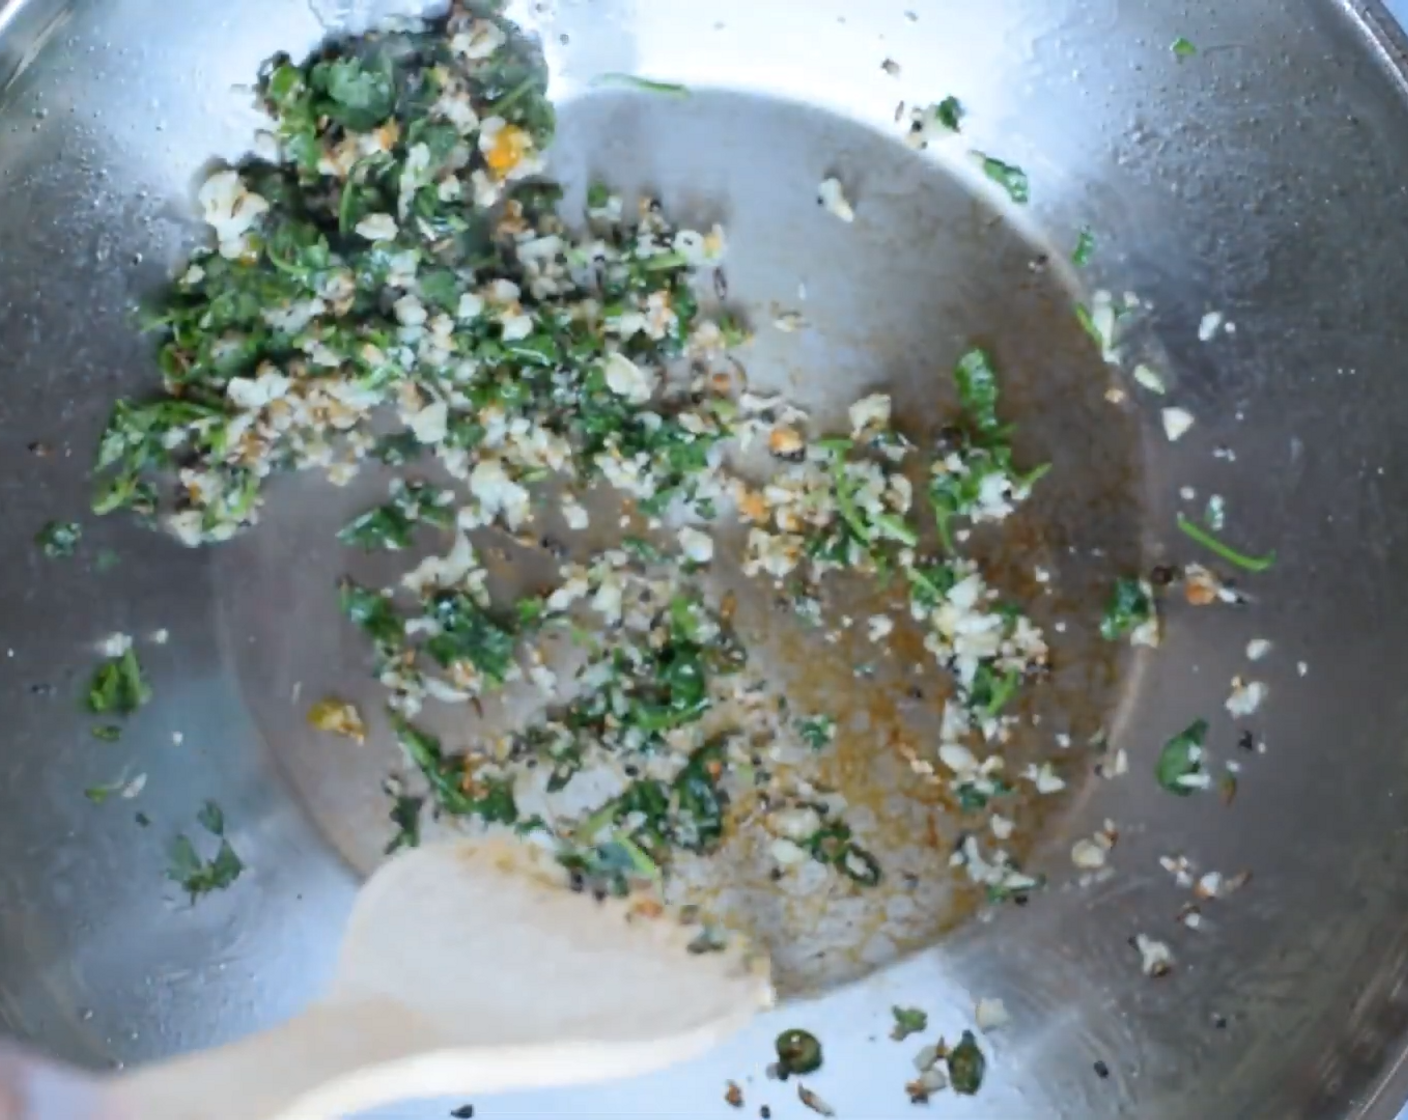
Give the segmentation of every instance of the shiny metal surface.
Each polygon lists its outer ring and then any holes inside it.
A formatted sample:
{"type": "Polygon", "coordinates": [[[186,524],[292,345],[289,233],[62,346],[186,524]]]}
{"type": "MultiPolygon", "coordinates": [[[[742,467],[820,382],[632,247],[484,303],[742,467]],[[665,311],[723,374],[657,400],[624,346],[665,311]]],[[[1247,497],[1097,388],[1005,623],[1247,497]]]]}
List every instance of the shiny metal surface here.
{"type": "MultiPolygon", "coordinates": [[[[1093,610],[1085,585],[1143,553],[1152,562],[1197,558],[1172,527],[1180,487],[1224,494],[1237,541],[1273,543],[1281,557],[1244,610],[1172,611],[1166,649],[1124,669],[1110,695],[1088,657],[1051,695],[1079,732],[1105,721],[1133,764],[1120,782],[1091,782],[1043,831],[1035,864],[1053,873],[1053,890],[986,923],[964,923],[926,952],[778,1013],[707,1062],[606,1090],[477,1100],[477,1115],[723,1115],[726,1077],[779,1117],[803,1113],[792,1088],[763,1079],[772,1037],[784,1024],[816,1029],[829,1057],[813,1085],[844,1117],[905,1114],[910,1050],[886,1041],[891,1003],[922,1003],[952,1038],[979,997],[1003,997],[1014,1023],[992,1039],[990,1083],[963,1115],[1393,1117],[1408,1091],[1408,844],[1400,808],[1408,792],[1408,701],[1401,686],[1408,462],[1396,429],[1408,396],[1397,366],[1408,332],[1408,256],[1398,242],[1408,169],[1403,37],[1382,7],[1323,0],[1091,4],[996,0],[987,4],[634,0],[519,5],[545,41],[564,118],[554,167],[578,188],[591,173],[659,188],[670,206],[725,218],[734,248],[730,284],[759,318],[806,282],[814,335],[760,343],[749,372],[826,406],[884,383],[921,426],[950,357],[972,336],[995,346],[1032,451],[1052,456],[1065,486],[1029,539],[1007,542],[1023,565],[1049,553],[1069,612],[1093,610]],[[1086,224],[1100,237],[1088,280],[1152,303],[1137,346],[1168,365],[1175,398],[1199,416],[1191,434],[1168,445],[1149,397],[1106,404],[1107,370],[1066,315],[1068,271],[1025,267],[1041,251],[1062,259],[1086,224]],[[1236,804],[1163,796],[1149,776],[1158,743],[1199,714],[1214,717],[1214,753],[1235,753],[1222,702],[1253,636],[1277,643],[1262,671],[1273,695],[1254,725],[1268,753],[1246,757],[1236,804]],[[960,95],[970,144],[1027,167],[1033,202],[1019,227],[952,153],[909,154],[895,108],[960,95]],[[1174,924],[1184,900],[1157,860],[1181,852],[1204,868],[1255,874],[1241,894],[1207,908],[1200,934],[1174,924]],[[1113,880],[1087,889],[1067,885],[1069,844],[1109,817],[1122,827],[1113,880]],[[859,219],[843,243],[810,201],[817,180],[835,172],[849,184],[859,219]],[[601,71],[635,72],[695,87],[686,103],[590,89],[601,71]],[[1173,943],[1180,968],[1157,984],[1142,976],[1128,939],[1141,931],[1173,943]],[[1223,310],[1237,332],[1200,344],[1199,317],[1223,310]],[[1201,48],[1182,63],[1167,48],[1181,34],[1201,48]]],[[[173,9],[144,0],[0,5],[1,333],[9,392],[0,401],[0,573],[0,711],[0,1026],[95,1068],[187,1049],[250,1030],[297,1006],[329,970],[335,930],[384,835],[386,753],[320,757],[288,695],[297,681],[312,695],[358,671],[358,653],[333,626],[329,585],[339,566],[315,526],[337,524],[355,497],[291,486],[260,531],[225,549],[192,553],[129,522],[86,518],[80,559],[46,563],[30,541],[43,521],[87,508],[89,453],[113,397],[153,381],[148,352],[128,321],[133,300],[161,284],[197,238],[189,189],[209,158],[238,156],[257,124],[239,87],[274,50],[303,51],[324,31],[312,8],[287,0],[173,9]],[[74,709],[103,634],[173,635],[141,647],[158,692],[119,744],[95,742],[74,709]],[[165,843],[214,795],[251,870],[233,889],[188,908],[162,880],[165,843]],[[150,775],[140,799],[92,806],[81,792],[126,770],[150,775]],[[121,559],[99,572],[100,548],[121,559]]],[[[446,1111],[424,1103],[382,1114],[410,1119],[446,1111]]]]}

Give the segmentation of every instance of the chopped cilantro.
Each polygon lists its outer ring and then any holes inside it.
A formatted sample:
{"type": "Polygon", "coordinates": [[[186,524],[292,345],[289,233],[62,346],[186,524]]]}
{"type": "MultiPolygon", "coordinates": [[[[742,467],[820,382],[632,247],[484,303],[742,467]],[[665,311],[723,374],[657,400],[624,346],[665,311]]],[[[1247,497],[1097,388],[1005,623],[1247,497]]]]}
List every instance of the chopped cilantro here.
{"type": "Polygon", "coordinates": [[[965,1030],[958,1045],[952,1048],[946,1057],[950,1083],[955,1092],[961,1095],[975,1095],[981,1087],[986,1073],[986,1060],[972,1031],[965,1030]]]}
{"type": "Polygon", "coordinates": [[[84,796],[95,805],[100,805],[104,803],[112,796],[121,792],[128,782],[123,778],[109,784],[90,787],[84,790],[84,796]]]}
{"type": "Polygon", "coordinates": [[[355,58],[343,58],[316,63],[309,73],[309,84],[314,91],[327,95],[318,105],[321,113],[354,132],[370,131],[390,116],[395,104],[394,76],[388,55],[381,55],[370,62],[355,58]]]}
{"type": "Polygon", "coordinates": [[[1128,635],[1155,617],[1156,609],[1149,584],[1143,580],[1125,577],[1117,580],[1102,617],[1100,631],[1103,638],[1108,641],[1116,641],[1128,635]]]}
{"type": "Polygon", "coordinates": [[[1079,268],[1088,264],[1095,251],[1096,245],[1096,240],[1093,232],[1088,227],[1080,230],[1075,247],[1071,254],[1072,263],[1079,268]]]}
{"type": "Polygon", "coordinates": [[[805,845],[818,862],[835,866],[843,873],[861,885],[872,886],[878,884],[882,877],[881,870],[875,858],[866,850],[854,843],[850,827],[841,821],[830,821],[823,824],[821,829],[807,840],[805,845]]]}
{"type": "Polygon", "coordinates": [[[935,108],[935,116],[943,127],[952,132],[961,132],[961,120],[966,115],[966,111],[957,97],[949,95],[939,102],[935,108]]]}
{"type": "Polygon", "coordinates": [[[396,611],[388,598],[375,591],[363,587],[346,578],[340,585],[339,593],[341,610],[345,616],[365,632],[374,642],[380,660],[384,661],[396,656],[405,646],[404,620],[396,611]]]}
{"type": "Polygon", "coordinates": [[[388,713],[399,740],[411,760],[426,777],[437,804],[444,811],[456,816],[476,816],[487,823],[514,824],[518,819],[512,777],[480,776],[471,772],[468,757],[445,757],[438,738],[415,727],[394,710],[388,713]]]}
{"type": "Polygon", "coordinates": [[[1196,55],[1198,50],[1195,44],[1184,36],[1179,36],[1170,44],[1170,50],[1180,62],[1186,58],[1196,55]]]}
{"type": "Polygon", "coordinates": [[[681,84],[659,81],[619,72],[608,72],[597,75],[592,81],[592,85],[600,87],[617,87],[634,89],[654,94],[677,98],[686,98],[690,96],[689,88],[681,84]]]}
{"type": "Polygon", "coordinates": [[[75,553],[82,534],[81,526],[76,522],[50,521],[44,525],[36,536],[35,541],[47,558],[69,558],[75,553]]]}
{"type": "Polygon", "coordinates": [[[227,839],[222,838],[216,854],[210,861],[202,860],[189,836],[178,834],[173,841],[169,850],[168,879],[178,884],[188,895],[192,903],[203,895],[230,887],[244,870],[244,866],[227,839]]]}
{"type": "Polygon", "coordinates": [[[469,594],[452,591],[441,591],[434,594],[428,604],[428,614],[438,623],[439,631],[425,643],[426,652],[442,667],[449,667],[457,663],[467,663],[494,685],[501,685],[507,680],[514,661],[516,638],[514,632],[498,623],[469,594]]]}
{"type": "Polygon", "coordinates": [[[803,741],[814,750],[822,750],[834,741],[836,733],[836,722],[831,716],[819,715],[813,717],[796,720],[795,727],[803,741]]]}
{"type": "Polygon", "coordinates": [[[796,1028],[782,1031],[775,1040],[775,1049],[778,1059],[778,1074],[784,1079],[789,1076],[810,1074],[821,1068],[823,1061],[822,1047],[819,1041],[812,1033],[796,1028]]]}
{"type": "Polygon", "coordinates": [[[962,407],[977,433],[984,436],[993,436],[1002,430],[996,412],[999,395],[995,371],[988,355],[981,348],[971,348],[960,357],[955,367],[955,378],[962,407]]]}
{"type": "Polygon", "coordinates": [[[197,821],[203,828],[214,836],[223,837],[225,830],[225,821],[223,811],[217,803],[212,800],[207,800],[202,807],[197,816],[197,821]]]}
{"type": "Polygon", "coordinates": [[[1178,528],[1188,537],[1229,563],[1250,572],[1257,573],[1264,572],[1274,565],[1277,554],[1273,551],[1261,556],[1249,556],[1230,547],[1190,520],[1180,513],[1177,518],[1178,528]]]}
{"type": "Polygon", "coordinates": [[[101,741],[110,742],[118,741],[121,735],[121,727],[114,724],[101,724],[91,728],[92,737],[101,741]]]}
{"type": "Polygon", "coordinates": [[[1207,720],[1197,719],[1183,731],[1166,742],[1159,755],[1156,767],[1156,775],[1159,785],[1167,791],[1182,796],[1189,796],[1197,790],[1199,784],[1193,780],[1203,773],[1203,745],[1208,729],[1207,720]]]}
{"type": "Polygon", "coordinates": [[[403,466],[419,457],[425,448],[413,431],[407,430],[382,436],[377,442],[373,450],[375,457],[389,466],[403,466]]]}
{"type": "Polygon", "coordinates": [[[659,563],[664,559],[664,555],[659,548],[649,541],[639,536],[626,536],[622,542],[622,547],[644,563],[659,563]]]}
{"type": "Polygon", "coordinates": [[[990,662],[982,662],[975,672],[968,694],[969,704],[988,718],[996,718],[1019,691],[1022,679],[1021,673],[1015,669],[1010,669],[1004,673],[999,673],[990,662]]]}
{"type": "Polygon", "coordinates": [[[384,849],[384,853],[389,855],[403,848],[419,847],[420,841],[420,814],[424,799],[405,795],[400,795],[395,798],[390,814],[391,823],[396,827],[396,831],[384,849]]]}
{"type": "Polygon", "coordinates": [[[95,714],[115,713],[126,715],[133,713],[151,699],[152,691],[144,676],[135,652],[129,648],[122,655],[106,660],[95,672],[87,694],[87,708],[95,714]]]}
{"type": "Polygon", "coordinates": [[[921,1009],[909,1007],[901,1007],[896,1005],[891,1008],[895,1023],[890,1035],[894,1041],[902,1041],[911,1035],[926,1030],[928,1025],[928,1014],[921,1009]]]}
{"type": "Polygon", "coordinates": [[[369,550],[377,549],[398,550],[410,547],[413,525],[412,520],[394,505],[384,505],[373,509],[361,515],[338,532],[338,538],[343,544],[369,550]]]}
{"type": "Polygon", "coordinates": [[[1008,164],[999,159],[984,154],[978,153],[982,171],[987,177],[1002,187],[1014,203],[1025,204],[1029,201],[1029,182],[1026,173],[1019,166],[1008,164]]]}
{"type": "Polygon", "coordinates": [[[587,195],[587,207],[592,210],[602,210],[610,203],[611,191],[606,184],[599,182],[594,182],[588,186],[587,195]]]}

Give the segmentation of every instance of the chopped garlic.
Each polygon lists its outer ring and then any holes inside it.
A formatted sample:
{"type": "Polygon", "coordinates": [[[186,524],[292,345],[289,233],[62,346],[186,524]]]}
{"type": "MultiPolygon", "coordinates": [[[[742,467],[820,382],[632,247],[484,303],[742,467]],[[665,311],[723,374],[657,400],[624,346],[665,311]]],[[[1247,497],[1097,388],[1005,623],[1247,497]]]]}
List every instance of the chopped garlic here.
{"type": "Polygon", "coordinates": [[[1077,841],[1072,847],[1071,858],[1074,865],[1083,870],[1096,870],[1105,866],[1107,859],[1107,850],[1094,840],[1084,838],[1077,841]]]}
{"type": "Polygon", "coordinates": [[[1172,951],[1166,943],[1152,939],[1141,933],[1135,937],[1135,946],[1141,957],[1141,968],[1145,975],[1156,977],[1168,974],[1174,962],[1172,951]]]}
{"type": "Polygon", "coordinates": [[[1270,652],[1273,644],[1268,640],[1263,638],[1256,638],[1248,642],[1246,649],[1246,655],[1249,660],[1256,661],[1264,659],[1270,652]]]}
{"type": "Polygon", "coordinates": [[[1133,376],[1136,382],[1147,390],[1161,396],[1167,392],[1165,381],[1159,373],[1146,364],[1135,365],[1133,376]]]}
{"type": "Polygon", "coordinates": [[[987,1033],[998,1029],[1010,1023],[1010,1017],[1002,1000],[994,998],[980,998],[976,1004],[974,1016],[975,1022],[980,1031],[987,1033]]]}
{"type": "Polygon", "coordinates": [[[714,556],[714,541],[707,533],[687,525],[678,531],[677,538],[682,550],[687,559],[696,563],[708,563],[714,556]]]}
{"type": "Polygon", "coordinates": [[[855,216],[853,208],[846,198],[841,183],[834,176],[823,181],[818,187],[818,198],[820,203],[830,213],[847,223],[853,222],[855,216]]]}
{"type": "Polygon", "coordinates": [[[604,372],[606,382],[611,391],[632,403],[643,404],[650,400],[654,392],[654,378],[621,352],[613,352],[606,357],[604,372]]]}
{"type": "Polygon", "coordinates": [[[1254,714],[1265,699],[1269,691],[1268,686],[1262,682],[1256,681],[1245,682],[1239,677],[1235,677],[1232,682],[1232,691],[1225,704],[1227,711],[1235,718],[1243,718],[1254,714]]]}
{"type": "Polygon", "coordinates": [[[205,221],[214,228],[221,255],[229,259],[239,258],[247,249],[247,235],[261,216],[269,210],[269,203],[261,196],[248,190],[236,169],[227,169],[211,176],[201,187],[198,196],[205,221]]]}
{"type": "Polygon", "coordinates": [[[362,237],[372,242],[387,241],[393,241],[399,233],[399,227],[394,217],[386,213],[376,213],[367,216],[357,223],[354,231],[362,237]]]}
{"type": "Polygon", "coordinates": [[[1198,337],[1201,342],[1208,342],[1213,338],[1224,323],[1224,315],[1217,311],[1210,311],[1204,315],[1200,321],[1198,329],[1198,337]]]}
{"type": "Polygon", "coordinates": [[[878,393],[866,396],[850,406],[848,412],[853,438],[858,438],[869,431],[888,428],[891,422],[892,404],[890,395],[878,393]]]}
{"type": "Polygon", "coordinates": [[[121,657],[132,648],[133,640],[130,635],[120,632],[115,632],[98,643],[98,650],[104,657],[115,658],[121,657]]]}
{"type": "Polygon", "coordinates": [[[882,614],[875,614],[868,619],[868,633],[869,641],[873,643],[881,641],[893,631],[894,623],[890,617],[882,614]]]}
{"type": "Polygon", "coordinates": [[[1171,442],[1177,442],[1194,424],[1195,420],[1191,413],[1184,409],[1175,407],[1162,409],[1161,417],[1167,439],[1171,442]]]}

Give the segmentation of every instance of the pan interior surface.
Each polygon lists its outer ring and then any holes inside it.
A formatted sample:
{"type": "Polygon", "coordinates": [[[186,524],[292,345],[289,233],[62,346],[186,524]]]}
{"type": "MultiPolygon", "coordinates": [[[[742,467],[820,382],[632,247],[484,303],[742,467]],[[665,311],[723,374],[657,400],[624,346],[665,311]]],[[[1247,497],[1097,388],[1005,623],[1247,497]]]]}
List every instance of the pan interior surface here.
{"type": "MultiPolygon", "coordinates": [[[[888,1040],[893,1005],[924,1007],[935,1040],[973,1028],[977,1000],[1002,998],[1012,1022],[981,1040],[990,1069],[971,1116],[1393,1118],[1408,1090],[1408,974],[1404,631],[1408,623],[1408,459],[1397,418],[1408,413],[1408,257],[1398,240],[1408,157],[1403,35],[1383,5],[1320,2],[1104,6],[1013,0],[979,6],[752,0],[565,0],[511,6],[545,47],[561,121],[550,159],[574,215],[593,180],[659,199],[675,221],[728,230],[726,305],[755,331],[738,356],[754,391],[784,393],[833,430],[860,396],[889,393],[898,428],[917,443],[934,440],[957,413],[952,366],[970,345],[992,353],[1019,461],[1053,464],[1034,501],[969,542],[993,583],[1047,631],[1053,673],[1023,690],[1023,728],[1005,752],[1013,769],[1063,752],[1064,795],[1014,801],[1022,865],[1048,878],[1026,906],[989,907],[949,864],[962,824],[948,791],[916,779],[906,753],[930,747],[949,682],[901,627],[882,656],[862,623],[898,590],[838,580],[827,618],[852,617],[835,642],[778,608],[776,587],[738,571],[739,543],[723,528],[706,593],[736,602],[735,624],[758,667],[797,711],[834,710],[840,727],[822,777],[845,797],[889,878],[879,892],[778,890],[756,850],[734,843],[694,886],[704,901],[769,945],[787,1004],[714,1057],[643,1083],[475,1102],[482,1114],[730,1114],[721,1085],[739,1080],[751,1109],[796,1095],[763,1075],[779,1030],[804,1026],[825,1043],[826,1069],[808,1082],[843,1117],[904,1111],[914,1051],[888,1040]],[[1198,562],[1237,582],[1239,605],[1193,607],[1170,593],[1163,648],[1137,654],[1097,633],[1112,579],[1198,562]],[[1224,788],[1175,798],[1154,780],[1162,744],[1199,718],[1209,720],[1208,757],[1224,788]],[[1120,363],[1106,362],[1075,313],[1103,288],[1137,305],[1120,363]],[[909,112],[951,95],[966,107],[961,136],[918,153],[904,143],[909,112]],[[1240,572],[1178,531],[1178,515],[1202,525],[1214,495],[1226,509],[1224,539],[1274,564],[1240,572]],[[1025,168],[1032,197],[1016,206],[974,168],[977,151],[1025,168]],[[1072,867],[1072,847],[1111,824],[1119,834],[1107,879],[1072,867]],[[1200,899],[1168,866],[1250,880],[1233,898],[1200,899]],[[1269,700],[1248,718],[1226,710],[1233,678],[1265,682],[1269,700]],[[1142,971],[1139,936],[1170,945],[1175,967],[1157,979],[1142,971]],[[826,178],[838,178],[856,213],[848,224],[816,202],[826,178]],[[689,87],[683,99],[602,82],[625,73],[689,87]],[[1130,765],[1117,781],[1098,776],[1100,734],[1130,765]],[[1174,443],[1165,436],[1164,408],[1185,409],[1197,422],[1174,443]],[[1087,265],[1069,261],[1083,229],[1097,240],[1087,265]],[[1132,376],[1141,362],[1160,374],[1162,394],[1132,376]]],[[[0,849],[0,1029],[92,1069],[141,1062],[223,1041],[286,1017],[321,989],[356,887],[390,839],[388,776],[403,773],[362,639],[337,614],[337,579],[390,580],[422,555],[360,556],[336,543],[336,531],[385,493],[390,476],[369,468],[344,489],[292,474],[272,484],[263,524],[221,547],[191,551],[125,517],[89,517],[92,453],[116,397],[152,393],[158,377],[132,311],[169,282],[204,235],[191,200],[213,161],[238,162],[262,121],[248,110],[248,82],[277,50],[298,57],[369,6],[253,0],[215,14],[135,0],[18,0],[0,9],[0,330],[10,391],[0,397],[0,650],[0,849]],[[213,798],[247,870],[232,889],[191,902],[166,877],[171,843],[213,798]],[[132,634],[156,695],[107,743],[80,708],[104,637],[132,634]],[[312,731],[306,708],[325,694],[357,701],[372,725],[364,745],[312,731]],[[82,545],[68,561],[45,558],[33,538],[50,519],[82,521],[82,545]]],[[[484,532],[475,539],[503,596],[552,581],[555,549],[484,532]]],[[[513,689],[474,718],[429,704],[424,717],[454,750],[518,723],[543,700],[513,689]]],[[[616,543],[617,499],[591,494],[596,549],[616,543]]],[[[559,512],[548,503],[541,535],[557,537],[559,512]]]]}
{"type": "MultiPolygon", "coordinates": [[[[1055,673],[1029,696],[1035,717],[1002,752],[1012,774],[1053,755],[1058,734],[1086,741],[1109,722],[1117,701],[1116,648],[1097,634],[1104,603],[1119,572],[1139,569],[1139,437],[1133,417],[1105,400],[1113,376],[1074,314],[1068,271],[1013,224],[981,183],[914,153],[897,138],[798,104],[698,90],[687,100],[595,93],[562,107],[551,173],[569,188],[563,211],[579,207],[592,180],[659,200],[668,214],[698,229],[720,222],[728,231],[727,299],[753,321],[754,340],[737,353],[752,394],[785,397],[809,413],[820,431],[845,430],[847,407],[873,392],[890,394],[901,435],[930,447],[958,413],[950,370],[961,352],[980,340],[995,357],[1022,461],[1054,464],[1037,501],[1008,523],[976,533],[972,549],[1007,599],[1023,604],[1051,635],[1055,673]],[[817,202],[817,185],[837,168],[854,170],[855,223],[843,223],[817,202]]],[[[720,920],[748,929],[768,947],[783,992],[830,986],[929,943],[983,905],[983,893],[949,862],[964,829],[974,827],[943,783],[912,771],[909,759],[929,755],[952,681],[925,651],[920,627],[906,624],[903,589],[852,575],[831,584],[822,625],[807,624],[786,603],[783,581],[742,574],[743,528],[723,523],[708,580],[714,596],[737,602],[735,624],[755,669],[785,695],[792,711],[829,713],[839,724],[837,750],[822,765],[822,778],[851,804],[848,820],[888,872],[877,888],[862,890],[819,874],[777,882],[765,840],[742,832],[717,855],[692,861],[688,901],[704,901],[720,920]],[[883,613],[903,620],[887,642],[871,642],[865,620],[883,613]]],[[[384,494],[388,474],[369,471],[353,485],[336,490],[319,478],[281,480],[256,529],[215,551],[215,579],[225,647],[270,755],[331,845],[362,875],[381,861],[389,834],[386,778],[406,768],[389,730],[360,747],[308,726],[308,702],[332,694],[376,713],[386,696],[369,672],[366,642],[340,617],[334,587],[348,571],[364,586],[382,586],[416,565],[417,555],[364,558],[337,542],[337,531],[384,494]]],[[[530,684],[472,710],[432,705],[425,718],[453,753],[523,726],[545,703],[530,684]]],[[[557,582],[552,552],[489,529],[475,535],[497,601],[508,602],[557,582]]],[[[1031,796],[1003,810],[1021,826],[1010,850],[1024,859],[1068,799],[1031,796]]],[[[621,499],[599,486],[584,554],[620,545],[621,499]]],[[[549,501],[531,531],[550,546],[578,543],[549,501]]]]}

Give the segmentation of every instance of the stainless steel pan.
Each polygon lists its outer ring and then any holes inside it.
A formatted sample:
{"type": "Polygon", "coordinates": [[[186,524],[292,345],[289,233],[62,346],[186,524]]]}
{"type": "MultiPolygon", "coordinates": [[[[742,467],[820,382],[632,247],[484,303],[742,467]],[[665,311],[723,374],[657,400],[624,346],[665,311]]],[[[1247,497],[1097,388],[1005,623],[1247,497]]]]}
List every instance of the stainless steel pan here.
{"type": "MultiPolygon", "coordinates": [[[[1068,611],[1093,620],[1100,584],[1117,566],[1199,559],[1173,526],[1182,488],[1224,497],[1238,539],[1274,545],[1280,562],[1250,582],[1244,609],[1174,611],[1164,651],[1130,664],[1075,646],[1047,701],[1083,738],[1103,725],[1131,757],[1130,776],[1090,783],[1045,825],[1033,861],[1053,870],[1052,890],[989,921],[935,920],[917,957],[900,943],[836,969],[795,968],[795,990],[819,989],[704,1064],[612,1090],[477,1102],[479,1114],[725,1114],[725,1078],[782,1117],[795,1092],[762,1077],[776,1030],[802,1024],[822,1035],[829,1058],[816,1087],[844,1117],[905,1114],[909,1052],[886,1041],[891,1003],[927,1003],[940,1029],[959,1030],[975,996],[1003,997],[1014,1022],[993,1040],[992,1075],[967,1116],[1393,1117],[1408,1091],[1408,831],[1408,695],[1401,628],[1408,624],[1408,459],[1399,431],[1408,415],[1407,40],[1379,2],[992,3],[727,0],[560,0],[521,7],[544,37],[564,115],[554,167],[572,184],[599,172],[729,223],[734,295],[764,317],[807,284],[809,336],[761,341],[750,373],[831,406],[885,384],[917,424],[930,423],[948,401],[937,357],[978,336],[999,350],[1026,441],[1055,462],[1055,488],[1030,539],[1010,541],[1013,565],[1050,558],[1068,611]],[[1162,795],[1149,774],[1160,742],[1196,715],[1218,713],[1249,639],[1275,643],[1262,675],[1272,686],[1232,804],[1162,795]],[[1148,307],[1133,346],[1156,359],[1197,426],[1174,446],[1165,441],[1154,400],[1096,355],[1069,312],[1077,285],[1133,291],[1148,307]],[[954,93],[970,107],[970,142],[1027,168],[1033,200],[1016,216],[953,159],[906,149],[896,109],[954,93]],[[1178,855],[1253,881],[1191,932],[1174,924],[1186,896],[1158,861],[1178,855]],[[1108,817],[1122,826],[1114,878],[1090,887],[1070,885],[1069,845],[1108,817]],[[861,218],[851,243],[817,236],[808,194],[831,173],[847,178],[861,218]],[[685,105],[590,87],[607,70],[685,82],[697,92],[685,105]],[[1127,941],[1142,931],[1176,943],[1178,970],[1153,983],[1127,941]],[[1083,226],[1099,235],[1093,266],[1078,278],[1062,262],[1083,226]],[[1197,328],[1210,310],[1236,325],[1205,344],[1197,328]]],[[[229,1038],[289,1011],[323,979],[357,876],[380,852],[388,746],[341,757],[308,735],[288,691],[335,685],[359,664],[326,594],[338,562],[321,541],[353,499],[293,489],[265,532],[197,553],[121,520],[88,521],[80,559],[47,564],[31,543],[41,523],[87,507],[89,454],[113,397],[155,381],[149,353],[128,315],[198,240],[190,188],[209,159],[238,157],[257,124],[239,87],[274,50],[302,51],[347,13],[285,0],[171,7],[144,0],[10,0],[0,5],[0,361],[0,581],[0,1026],[89,1067],[139,1061],[229,1038]],[[163,629],[172,639],[146,652],[159,697],[118,745],[94,742],[74,707],[102,634],[163,629]],[[211,795],[221,802],[252,872],[233,890],[186,909],[162,882],[165,841],[211,795]],[[149,775],[139,800],[94,807],[81,792],[124,771],[149,775]]],[[[1214,722],[1217,750],[1234,755],[1235,731],[1214,722]]],[[[439,1115],[427,1104],[390,1115],[439,1115]]]]}

